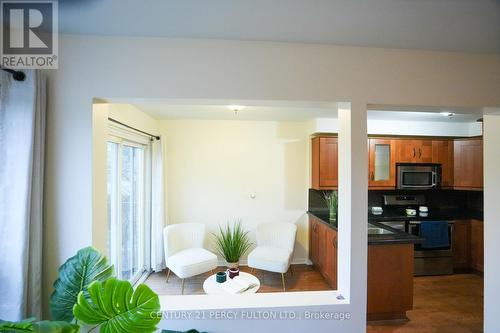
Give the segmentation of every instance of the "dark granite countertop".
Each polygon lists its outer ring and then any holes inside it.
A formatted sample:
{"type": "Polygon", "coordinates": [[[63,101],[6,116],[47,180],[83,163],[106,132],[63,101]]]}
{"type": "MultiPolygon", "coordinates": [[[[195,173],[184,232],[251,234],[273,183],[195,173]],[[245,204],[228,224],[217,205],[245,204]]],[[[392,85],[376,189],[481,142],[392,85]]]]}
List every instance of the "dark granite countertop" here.
{"type": "Polygon", "coordinates": [[[375,222],[380,221],[380,222],[387,221],[444,221],[461,220],[472,219],[483,220],[483,213],[479,211],[430,211],[428,216],[419,216],[417,210],[417,216],[404,216],[404,213],[398,210],[391,210],[385,209],[382,215],[375,215],[368,211],[368,219],[370,222],[375,221],[375,222]]]}
{"type": "MultiPolygon", "coordinates": [[[[423,240],[420,238],[392,228],[376,222],[377,221],[369,221],[367,222],[378,228],[386,230],[391,233],[381,234],[368,234],[368,245],[387,244],[397,244],[414,243],[418,243],[423,240]]],[[[337,223],[333,223],[329,222],[329,217],[327,213],[317,212],[308,212],[308,214],[313,216],[321,222],[331,228],[337,230],[337,223]]]]}

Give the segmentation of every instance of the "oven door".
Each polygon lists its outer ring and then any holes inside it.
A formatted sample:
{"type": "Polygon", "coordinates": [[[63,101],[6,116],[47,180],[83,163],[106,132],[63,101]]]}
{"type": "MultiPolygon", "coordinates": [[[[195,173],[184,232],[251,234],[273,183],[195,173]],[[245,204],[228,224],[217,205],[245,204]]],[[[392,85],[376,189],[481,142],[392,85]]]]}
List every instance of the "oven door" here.
{"type": "Polygon", "coordinates": [[[401,168],[398,175],[398,188],[403,189],[423,189],[436,188],[438,184],[438,173],[432,170],[413,170],[409,169],[401,168]]]}
{"type": "MultiPolygon", "coordinates": [[[[428,257],[453,256],[453,224],[448,222],[448,233],[449,243],[447,246],[435,248],[423,248],[420,243],[415,244],[414,248],[415,252],[415,257],[428,257]]],[[[420,228],[420,221],[411,221],[409,224],[409,233],[416,236],[421,237],[420,228]]]]}
{"type": "MultiPolygon", "coordinates": [[[[444,275],[453,274],[453,223],[448,222],[449,243],[448,246],[437,248],[422,248],[420,244],[415,244],[414,249],[414,276],[439,275],[444,275]]],[[[420,222],[410,222],[409,226],[411,234],[416,235],[420,237],[420,222]]]]}

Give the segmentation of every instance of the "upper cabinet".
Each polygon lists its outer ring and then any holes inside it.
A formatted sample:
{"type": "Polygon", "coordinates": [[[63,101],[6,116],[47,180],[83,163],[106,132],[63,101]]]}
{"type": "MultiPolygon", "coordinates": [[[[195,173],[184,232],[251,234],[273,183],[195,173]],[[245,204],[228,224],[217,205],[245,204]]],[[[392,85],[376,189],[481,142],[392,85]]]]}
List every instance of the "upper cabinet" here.
{"type": "Polygon", "coordinates": [[[312,140],[312,189],[325,190],[336,189],[338,186],[338,139],[335,137],[314,137],[312,140]]]}
{"type": "Polygon", "coordinates": [[[369,138],[369,187],[376,188],[388,188],[395,187],[396,184],[395,179],[395,149],[394,140],[388,139],[383,139],[369,138]]]}
{"type": "Polygon", "coordinates": [[[432,163],[433,155],[433,140],[417,140],[401,139],[396,141],[396,159],[397,163],[432,163]]]}
{"type": "Polygon", "coordinates": [[[432,140],[432,163],[438,163],[442,165],[441,186],[443,188],[452,188],[454,183],[454,163],[453,140],[432,140]]]}
{"type": "Polygon", "coordinates": [[[482,190],[483,186],[483,143],[482,139],[463,139],[463,140],[454,140],[454,188],[459,189],[482,190]]]}
{"type": "MultiPolygon", "coordinates": [[[[396,189],[396,163],[437,163],[442,165],[441,187],[447,189],[454,188],[464,190],[483,190],[483,146],[482,139],[475,138],[469,139],[445,139],[439,138],[428,140],[422,139],[388,138],[368,138],[369,160],[369,189],[396,189]]],[[[319,136],[312,139],[312,189],[327,190],[338,189],[338,137],[324,136],[319,136]]]]}

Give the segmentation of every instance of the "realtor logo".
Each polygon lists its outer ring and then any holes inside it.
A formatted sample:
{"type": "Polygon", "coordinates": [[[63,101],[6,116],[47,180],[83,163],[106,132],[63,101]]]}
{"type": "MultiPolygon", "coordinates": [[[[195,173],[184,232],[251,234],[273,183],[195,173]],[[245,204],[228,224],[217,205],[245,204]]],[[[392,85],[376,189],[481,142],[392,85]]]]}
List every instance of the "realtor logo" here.
{"type": "Polygon", "coordinates": [[[57,1],[34,0],[30,1],[14,0],[5,0],[1,2],[2,37],[1,50],[1,65],[8,68],[30,69],[31,68],[56,69],[58,64],[57,53],[58,40],[57,29],[58,24],[57,15],[57,1]]]}

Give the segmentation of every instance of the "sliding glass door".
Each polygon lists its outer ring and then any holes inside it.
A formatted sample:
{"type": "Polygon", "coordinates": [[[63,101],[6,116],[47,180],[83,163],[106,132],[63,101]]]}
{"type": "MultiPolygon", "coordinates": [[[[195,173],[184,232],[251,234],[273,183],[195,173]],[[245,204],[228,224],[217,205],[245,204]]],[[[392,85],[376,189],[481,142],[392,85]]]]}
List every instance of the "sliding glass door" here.
{"type": "Polygon", "coordinates": [[[108,228],[108,253],[111,261],[115,266],[116,274],[118,278],[135,282],[150,269],[150,202],[149,198],[150,188],[149,183],[150,168],[149,157],[150,151],[148,141],[140,140],[133,141],[129,138],[110,136],[107,145],[107,184],[108,228]]]}

